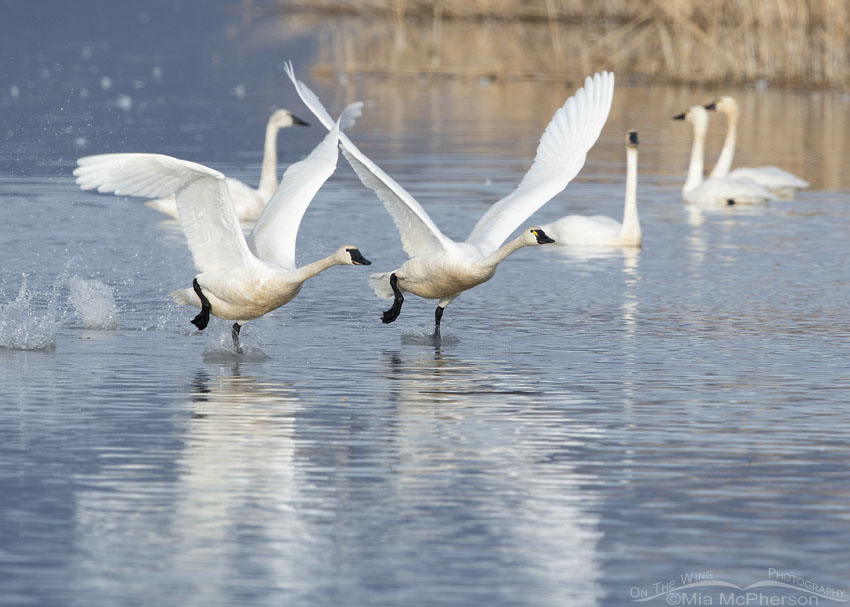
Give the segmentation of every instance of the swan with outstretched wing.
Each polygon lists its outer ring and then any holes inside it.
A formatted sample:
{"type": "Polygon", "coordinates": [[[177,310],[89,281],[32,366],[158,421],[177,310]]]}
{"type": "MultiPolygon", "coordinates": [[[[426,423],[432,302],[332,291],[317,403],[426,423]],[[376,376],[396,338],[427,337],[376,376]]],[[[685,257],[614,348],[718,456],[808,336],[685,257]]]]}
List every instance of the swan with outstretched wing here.
{"type": "MultiPolygon", "coordinates": [[[[444,235],[422,207],[409,193],[357,148],[345,134],[340,134],[339,140],[345,156],[363,183],[381,199],[399,231],[403,248],[410,259],[394,271],[370,275],[369,281],[378,296],[394,300],[392,307],[383,314],[383,323],[391,323],[399,316],[405,292],[439,301],[435,313],[435,336],[439,336],[441,318],[445,307],[462,292],[491,279],[501,261],[521,247],[555,242],[538,227],[527,228],[515,239],[502,244],[529,216],[566,187],[584,165],[587,152],[597,140],[608,117],[613,97],[614,74],[602,72],[586,79],[584,85],[558,109],[541,138],[533,164],[516,189],[482,215],[465,242],[456,242],[444,235]]],[[[286,63],[285,69],[303,102],[327,129],[333,128],[333,120],[316,95],[296,77],[291,63],[286,63]]]]}
{"type": "Polygon", "coordinates": [[[174,194],[182,225],[198,273],[191,288],[173,291],[172,296],[178,304],[198,307],[202,310],[191,322],[202,330],[208,325],[210,314],[233,321],[232,334],[234,348],[239,351],[239,331],[246,322],[260,317],[293,300],[306,280],[334,265],[371,265],[354,245],[345,245],[329,256],[299,268],[295,264],[295,242],[301,219],[314,196],[337,167],[339,132],[360,116],[362,103],[355,103],[347,107],[325,138],[305,159],[290,166],[283,175],[280,185],[257,221],[248,239],[244,237],[225,177],[219,172],[199,164],[158,154],[106,154],[80,158],[74,173],[81,188],[132,196],[159,197],[174,194]]]}

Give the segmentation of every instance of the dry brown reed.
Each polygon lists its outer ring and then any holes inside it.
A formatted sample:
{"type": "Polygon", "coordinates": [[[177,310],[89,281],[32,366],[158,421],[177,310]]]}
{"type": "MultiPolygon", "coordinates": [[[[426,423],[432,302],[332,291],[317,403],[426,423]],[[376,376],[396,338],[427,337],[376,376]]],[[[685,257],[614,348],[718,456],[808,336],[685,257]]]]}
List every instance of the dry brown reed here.
{"type": "Polygon", "coordinates": [[[331,71],[360,71],[399,76],[438,74],[494,78],[576,79],[592,70],[609,68],[626,77],[654,81],[704,84],[766,82],[777,84],[845,88],[850,84],[850,3],[844,0],[536,0],[286,0],[286,14],[314,14],[329,31],[318,66],[331,71]]]}

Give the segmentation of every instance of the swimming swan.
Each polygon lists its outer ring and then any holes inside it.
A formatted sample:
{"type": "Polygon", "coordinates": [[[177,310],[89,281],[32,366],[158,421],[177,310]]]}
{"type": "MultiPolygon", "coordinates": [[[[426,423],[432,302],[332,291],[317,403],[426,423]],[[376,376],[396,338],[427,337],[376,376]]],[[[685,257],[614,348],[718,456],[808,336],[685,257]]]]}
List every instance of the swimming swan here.
{"type": "Polygon", "coordinates": [[[642,242],[642,235],[636,201],[638,142],[638,131],[630,130],[626,136],[626,155],[627,159],[626,182],[623,217],[622,223],[603,215],[588,216],[570,215],[540,227],[559,244],[581,246],[619,246],[640,247],[642,242]]]}
{"type": "Polygon", "coordinates": [[[683,200],[687,203],[702,207],[717,207],[735,205],[753,205],[764,204],[776,197],[771,192],[751,180],[731,177],[711,177],[703,180],[704,154],[704,142],[709,120],[707,109],[702,106],[693,106],[683,113],[674,117],[675,120],[686,120],[693,125],[694,137],[687,178],[683,188],[683,200]]]}
{"type": "MultiPolygon", "coordinates": [[[[614,76],[606,71],[585,80],[585,85],[558,110],[542,136],[534,163],[515,191],[491,207],[479,220],[465,242],[456,242],[444,235],[418,202],[403,188],[360,151],[344,134],[339,135],[343,153],[363,183],[381,199],[399,231],[403,248],[410,258],[396,271],[370,275],[369,282],[379,297],[394,299],[393,306],[382,315],[383,323],[392,323],[401,311],[404,291],[423,298],[439,300],[435,313],[435,337],[439,337],[441,317],[446,306],[462,292],[490,279],[501,261],[519,248],[554,242],[538,227],[525,229],[518,237],[503,245],[503,241],[536,210],[567,186],[584,164],[587,152],[597,139],[607,118],[612,102],[614,76]]],[[[292,63],[284,67],[303,102],[327,128],[333,127],[330,116],[314,93],[295,77],[292,63]]]]}
{"type": "MultiPolygon", "coordinates": [[[[277,176],[277,134],[280,129],[292,126],[308,126],[308,123],[293,115],[289,110],[279,109],[272,114],[267,123],[263,159],[259,187],[255,189],[234,178],[226,178],[235,210],[240,221],[249,222],[257,220],[261,214],[266,204],[274,193],[278,185],[277,176]]],[[[173,194],[166,197],[149,201],[145,204],[175,219],[179,219],[176,202],[173,194]]]]}
{"type": "Polygon", "coordinates": [[[195,163],[157,154],[109,154],[80,158],[74,173],[81,188],[139,196],[161,196],[174,193],[188,244],[198,271],[191,288],[173,291],[172,296],[178,304],[200,307],[201,311],[191,322],[201,330],[207,326],[210,314],[235,321],[232,327],[233,347],[239,352],[239,334],[241,326],[291,301],[298,293],[306,280],[334,265],[371,265],[354,245],[345,245],[329,256],[300,268],[295,266],[295,249],[296,237],[302,217],[315,194],[336,168],[340,129],[351,125],[360,114],[362,102],[348,106],[325,138],[307,158],[288,167],[277,190],[260,217],[246,241],[237,218],[225,177],[217,171],[195,163]]]}
{"type": "Polygon", "coordinates": [[[732,164],[735,150],[739,109],[736,100],[730,96],[721,96],[714,101],[704,106],[707,110],[720,112],[727,115],[727,132],[721,153],[710,175],[712,177],[723,177],[727,175],[738,178],[749,178],[782,198],[793,198],[797,190],[809,187],[809,183],[789,172],[775,166],[766,166],[754,168],[740,168],[730,171],[732,164]]]}

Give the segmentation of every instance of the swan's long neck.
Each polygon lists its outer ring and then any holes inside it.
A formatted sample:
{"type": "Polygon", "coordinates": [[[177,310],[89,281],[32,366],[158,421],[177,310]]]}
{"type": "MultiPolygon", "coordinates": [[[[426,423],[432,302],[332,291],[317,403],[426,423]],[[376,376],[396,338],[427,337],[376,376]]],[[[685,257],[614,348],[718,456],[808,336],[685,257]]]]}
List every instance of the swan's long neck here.
{"type": "Polygon", "coordinates": [[[683,187],[683,191],[688,192],[699,186],[703,181],[704,159],[704,151],[705,129],[694,124],[694,137],[686,182],[683,187]]]}
{"type": "Polygon", "coordinates": [[[261,170],[261,175],[258,190],[264,197],[269,198],[273,195],[278,185],[277,168],[277,136],[279,127],[269,122],[266,129],[263,160],[261,170]]]}
{"type": "Polygon", "coordinates": [[[525,234],[521,234],[521,235],[505,244],[485,258],[481,262],[482,265],[495,269],[495,267],[510,255],[521,248],[528,246],[530,243],[526,241],[525,234]]]}
{"type": "Polygon", "coordinates": [[[636,147],[627,147],[627,160],[626,183],[623,219],[620,239],[635,240],[639,240],[641,235],[636,197],[637,183],[637,167],[638,151],[636,147]]]}
{"type": "Polygon", "coordinates": [[[738,118],[736,112],[730,112],[727,116],[727,132],[721,152],[715,165],[709,177],[725,177],[729,172],[732,166],[736,143],[737,125],[738,118]]]}
{"type": "Polygon", "coordinates": [[[306,265],[299,268],[292,274],[290,280],[296,281],[302,283],[325,270],[336,265],[341,265],[337,255],[334,254],[306,265]]]}

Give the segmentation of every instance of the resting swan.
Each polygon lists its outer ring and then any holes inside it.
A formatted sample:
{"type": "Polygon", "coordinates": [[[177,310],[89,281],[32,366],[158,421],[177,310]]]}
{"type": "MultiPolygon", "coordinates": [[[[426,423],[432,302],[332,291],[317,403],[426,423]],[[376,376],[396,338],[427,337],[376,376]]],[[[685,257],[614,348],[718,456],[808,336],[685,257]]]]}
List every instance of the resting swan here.
{"type": "MultiPolygon", "coordinates": [[[[235,210],[240,221],[252,222],[258,219],[266,204],[274,193],[278,185],[277,176],[277,134],[280,129],[292,126],[307,126],[308,124],[285,109],[279,109],[272,114],[267,123],[263,159],[259,187],[255,189],[234,178],[226,178],[226,182],[229,189],[235,210]]],[[[145,204],[175,219],[179,219],[176,201],[172,194],[167,197],[149,201],[145,204]]]]}
{"type": "Polygon", "coordinates": [[[753,205],[764,204],[776,197],[769,191],[751,180],[730,177],[713,177],[703,180],[704,154],[704,142],[709,120],[707,110],[702,106],[693,106],[683,113],[674,117],[675,120],[686,120],[693,125],[694,137],[687,178],[683,188],[683,200],[687,203],[702,207],[717,207],[735,205],[753,205]]]}
{"type": "Polygon", "coordinates": [[[727,175],[738,178],[748,178],[769,190],[777,196],[783,198],[793,198],[797,190],[809,187],[809,183],[789,172],[774,166],[766,166],[754,168],[740,168],[730,171],[732,164],[735,150],[739,109],[736,100],[730,96],[722,96],[704,107],[708,110],[720,112],[727,115],[727,132],[721,153],[710,175],[712,177],[723,177],[727,175]]]}
{"type": "Polygon", "coordinates": [[[210,314],[235,321],[232,327],[233,347],[239,352],[239,331],[246,322],[260,317],[292,300],[298,293],[306,280],[334,265],[371,265],[354,245],[345,245],[329,256],[300,268],[295,265],[296,236],[303,215],[315,194],[336,168],[340,129],[351,125],[360,114],[362,103],[355,103],[348,106],[325,138],[307,158],[288,167],[277,190],[260,217],[246,241],[237,218],[225,177],[217,171],[198,164],[162,155],[148,154],[108,154],[80,158],[74,172],[81,187],[120,195],[159,196],[174,193],[188,244],[198,271],[191,288],[173,291],[172,296],[178,304],[200,307],[201,311],[191,322],[201,330],[207,326],[210,314]]]}
{"type": "MultiPolygon", "coordinates": [[[[383,323],[391,323],[399,316],[406,291],[439,302],[435,311],[435,337],[439,337],[441,320],[444,308],[462,292],[491,279],[501,261],[522,247],[554,242],[539,227],[526,228],[518,237],[503,245],[503,241],[536,210],[565,188],[583,166],[587,152],[597,139],[607,118],[611,106],[614,80],[613,74],[604,72],[585,80],[585,85],[558,110],[542,136],[534,163],[515,191],[491,207],[479,220],[465,242],[457,242],[444,235],[417,201],[355,146],[345,134],[339,135],[343,153],[363,183],[381,199],[400,233],[403,248],[410,258],[398,270],[371,275],[369,281],[379,298],[394,298],[393,306],[382,315],[383,323]]],[[[315,94],[296,78],[290,62],[284,67],[303,102],[328,129],[332,127],[331,118],[315,94]]]]}
{"type": "Polygon", "coordinates": [[[577,246],[641,246],[642,236],[636,201],[638,143],[638,131],[630,130],[626,136],[626,153],[627,159],[626,186],[622,224],[611,217],[599,215],[592,216],[570,215],[549,224],[543,224],[542,229],[559,244],[577,246]]]}

